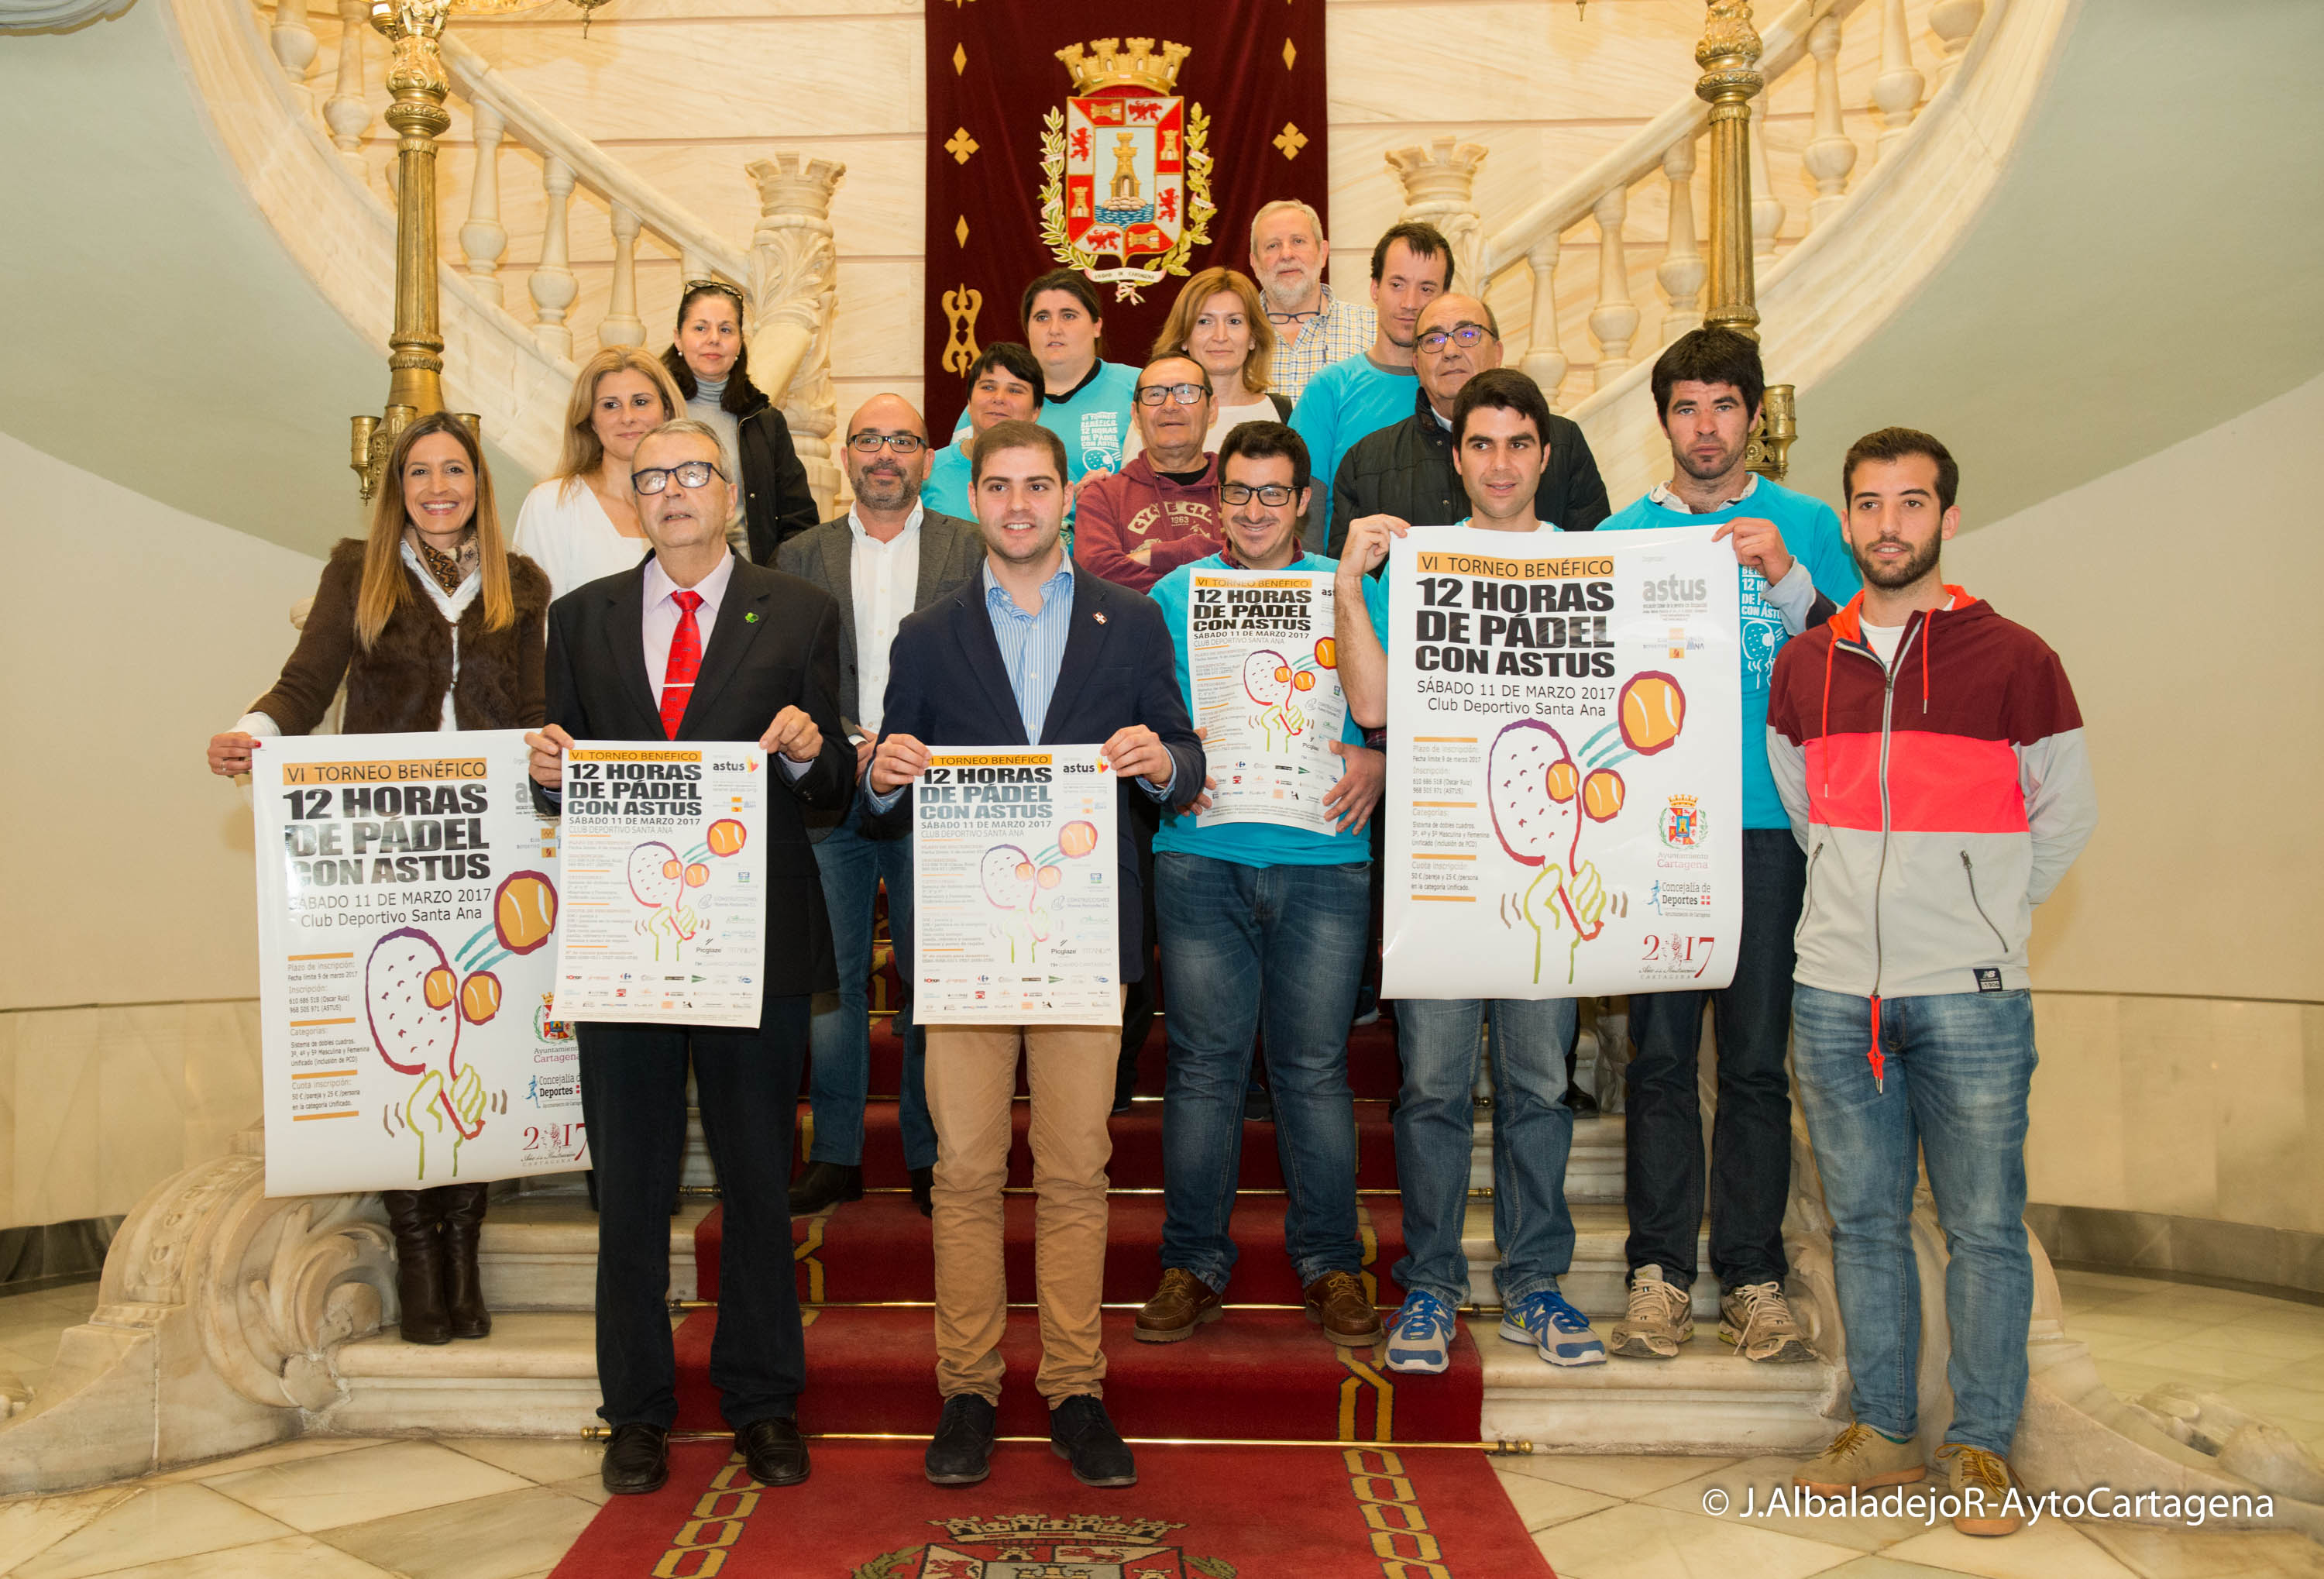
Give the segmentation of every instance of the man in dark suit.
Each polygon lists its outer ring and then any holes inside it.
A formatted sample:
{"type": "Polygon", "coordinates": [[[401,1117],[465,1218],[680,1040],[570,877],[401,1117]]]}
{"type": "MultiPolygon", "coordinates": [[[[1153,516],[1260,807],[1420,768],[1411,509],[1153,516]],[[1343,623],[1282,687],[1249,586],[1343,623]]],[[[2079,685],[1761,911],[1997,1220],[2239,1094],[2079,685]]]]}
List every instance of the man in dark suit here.
{"type": "Polygon", "coordinates": [[[596,1354],[604,1419],[614,1427],[601,1473],[609,1492],[649,1493],[668,1480],[668,1434],[677,1414],[675,1360],[667,1311],[669,1221],[685,1142],[689,1052],[704,1128],[724,1195],[720,1311],[709,1370],[752,1474],[769,1487],[805,1481],[809,1461],[795,1419],[806,1361],[792,1265],[787,1187],[801,1057],[807,1044],[810,995],[835,985],[831,939],[802,808],[844,809],[855,788],[855,761],[839,723],[841,612],[827,595],[797,578],[734,558],[724,537],[733,496],[715,431],[681,419],[642,439],[631,463],[638,514],[655,551],[638,568],[580,586],[549,610],[546,726],[529,737],[538,799],[555,810],[563,753],[577,739],[752,742],[772,754],[764,841],[767,874],[763,1017],[755,1029],[581,1022],[577,1031],[584,1108],[601,1202],[596,1297],[596,1354]]]}
{"type": "MultiPolygon", "coordinates": [[[[1413,525],[1448,525],[1470,515],[1470,501],[1454,466],[1450,423],[1455,400],[1469,380],[1479,372],[1501,365],[1502,347],[1495,315],[1476,297],[1446,293],[1429,300],[1418,318],[1414,362],[1419,386],[1413,415],[1360,439],[1347,450],[1330,487],[1331,518],[1326,553],[1340,559],[1353,521],[1382,513],[1413,525]]],[[[1552,414],[1543,439],[1548,460],[1532,508],[1536,518],[1568,531],[1590,531],[1610,513],[1606,487],[1582,431],[1570,419],[1552,414]]]]}
{"type": "MultiPolygon", "coordinates": [[[[1061,550],[1067,456],[1054,432],[1027,421],[996,423],[975,444],[972,490],[987,552],[980,575],[904,621],[893,649],[881,741],[867,770],[865,806],[895,827],[909,826],[909,787],[928,764],[931,744],[1100,743],[1120,786],[1117,855],[1120,962],[1125,982],[1138,978],[1144,957],[1141,897],[1127,798],[1189,802],[1203,788],[1205,759],[1175,680],[1175,649],[1160,610],[1143,595],[1076,571],[1061,550]]],[[[999,1347],[1006,1318],[1002,1207],[1017,1063],[1021,1047],[1034,1094],[1030,1130],[1038,1183],[1036,1265],[1044,1354],[1036,1385],[1051,1407],[1052,1445],[1085,1485],[1134,1484],[1135,1462],[1102,1406],[1100,1305],[1107,1225],[1106,1179],[1118,1025],[961,1025],[928,1029],[927,1097],[941,1148],[933,1179],[937,1376],[945,1408],[927,1454],[927,1478],[938,1484],[970,1484],[986,1478],[1003,1371],[999,1347]]]]}
{"type": "MultiPolygon", "coordinates": [[[[884,393],[865,403],[850,420],[844,458],[855,501],[849,512],[784,541],[777,565],[828,592],[839,607],[842,624],[840,713],[860,768],[872,754],[888,681],[890,645],[902,619],[977,572],[984,555],[976,524],[923,508],[920,495],[931,459],[923,418],[902,398],[884,393]]],[[[840,986],[835,997],[818,998],[813,1021],[811,1074],[813,1138],[808,1164],[788,1195],[793,1214],[808,1215],[863,1194],[861,1167],[869,1068],[868,983],[872,961],[874,897],[885,885],[890,931],[905,991],[893,1021],[906,1049],[900,1113],[904,1155],[916,1203],[928,1214],[936,1142],[924,1093],[925,1040],[911,1022],[912,847],[905,832],[878,827],[859,805],[838,817],[811,815],[808,823],[835,941],[840,986]]]]}

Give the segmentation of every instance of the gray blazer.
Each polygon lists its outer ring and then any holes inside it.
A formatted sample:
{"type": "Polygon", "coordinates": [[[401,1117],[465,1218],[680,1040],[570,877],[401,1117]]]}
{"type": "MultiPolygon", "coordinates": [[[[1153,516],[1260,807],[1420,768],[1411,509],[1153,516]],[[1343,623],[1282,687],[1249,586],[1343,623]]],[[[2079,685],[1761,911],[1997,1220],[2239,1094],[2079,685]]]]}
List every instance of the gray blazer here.
{"type": "MultiPolygon", "coordinates": [[[[851,572],[853,535],[844,514],[789,537],[779,546],[776,568],[805,579],[829,594],[839,605],[841,619],[841,668],[838,706],[845,727],[852,732],[860,727],[860,677],[851,572]]],[[[923,508],[914,613],[927,608],[952,586],[978,574],[985,556],[985,544],[975,523],[923,508]]],[[[819,841],[831,819],[810,817],[810,836],[819,841]]]]}

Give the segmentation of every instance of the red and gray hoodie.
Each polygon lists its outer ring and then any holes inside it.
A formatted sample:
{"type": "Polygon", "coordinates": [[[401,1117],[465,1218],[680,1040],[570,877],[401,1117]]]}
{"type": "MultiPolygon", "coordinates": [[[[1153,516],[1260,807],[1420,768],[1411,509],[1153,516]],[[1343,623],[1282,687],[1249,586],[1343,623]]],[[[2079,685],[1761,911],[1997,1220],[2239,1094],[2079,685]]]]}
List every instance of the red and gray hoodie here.
{"type": "Polygon", "coordinates": [[[1877,1030],[1882,998],[2002,991],[2027,987],[2026,947],[2034,907],[2051,894],[2095,828],[2097,806],[2078,706],[2059,657],[2036,636],[1954,586],[1945,609],[1912,614],[1888,668],[1863,637],[1861,593],[1825,624],[1788,642],[1774,668],[1768,731],[1769,766],[1808,861],[1806,893],[1796,938],[1799,983],[1870,1000],[1873,1072],[1883,1073],[1877,1030]]]}

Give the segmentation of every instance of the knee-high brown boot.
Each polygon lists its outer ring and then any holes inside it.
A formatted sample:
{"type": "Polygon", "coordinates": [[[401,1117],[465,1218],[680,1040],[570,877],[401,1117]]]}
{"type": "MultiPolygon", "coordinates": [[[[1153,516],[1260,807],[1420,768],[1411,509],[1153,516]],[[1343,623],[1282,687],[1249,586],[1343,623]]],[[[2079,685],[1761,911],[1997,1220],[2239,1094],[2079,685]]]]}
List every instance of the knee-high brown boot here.
{"type": "Polygon", "coordinates": [[[444,1256],[438,1231],[434,1191],[390,1190],[382,1195],[396,1244],[401,1338],[408,1343],[439,1344],[450,1342],[451,1331],[445,1299],[444,1256]]]}
{"type": "Polygon", "coordinates": [[[443,1186],[428,1192],[441,1201],[446,1294],[450,1336],[461,1339],[481,1339],[491,1332],[491,1317],[483,1299],[477,1260],[479,1237],[487,1205],[487,1187],[482,1183],[443,1186]]]}

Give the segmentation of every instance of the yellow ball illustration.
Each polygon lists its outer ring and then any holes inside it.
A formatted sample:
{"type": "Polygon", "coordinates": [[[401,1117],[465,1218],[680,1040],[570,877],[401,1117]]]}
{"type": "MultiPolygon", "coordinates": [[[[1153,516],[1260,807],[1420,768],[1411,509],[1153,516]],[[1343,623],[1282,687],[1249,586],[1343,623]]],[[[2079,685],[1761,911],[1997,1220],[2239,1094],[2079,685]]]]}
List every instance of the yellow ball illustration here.
{"type": "Polygon", "coordinates": [[[1545,789],[1552,800],[1560,804],[1572,800],[1577,790],[1577,770],[1571,759],[1561,759],[1547,768],[1545,777],[1545,789]]]}
{"type": "Polygon", "coordinates": [[[423,998],[430,1009],[441,1010],[452,1002],[456,989],[456,976],[448,967],[438,966],[428,972],[423,983],[423,998]]]}
{"type": "Polygon", "coordinates": [[[739,820],[726,818],[714,822],[706,831],[706,841],[710,851],[715,855],[729,856],[740,852],[746,841],[746,829],[739,820]]]}
{"type": "Polygon", "coordinates": [[[499,1010],[502,1000],[501,985],[496,976],[488,971],[480,971],[470,975],[461,985],[459,993],[462,1013],[470,1023],[481,1025],[490,1020],[499,1010]]]}
{"type": "Polygon", "coordinates": [[[1070,859],[1087,855],[1095,849],[1099,835],[1093,824],[1084,820],[1075,820],[1060,828],[1057,841],[1060,851],[1070,859]]]}
{"type": "Polygon", "coordinates": [[[512,873],[501,885],[494,898],[493,920],[500,943],[513,954],[528,954],[544,945],[554,930],[558,900],[554,886],[545,873],[525,871],[512,873]]]}
{"type": "Polygon", "coordinates": [[[710,873],[706,863],[696,863],[687,865],[685,870],[685,881],[689,887],[699,887],[706,883],[710,873]]]}
{"type": "Polygon", "coordinates": [[[1619,703],[1619,724],[1624,743],[1639,754],[1652,755],[1668,748],[1681,734],[1685,714],[1685,698],[1678,681],[1670,675],[1650,671],[1634,676],[1622,688],[1619,703]]]}
{"type": "Polygon", "coordinates": [[[1582,800],[1584,812],[1594,820],[1607,820],[1619,812],[1625,799],[1625,787],[1618,774],[1609,769],[1599,769],[1591,772],[1582,783],[1582,800]]]}

